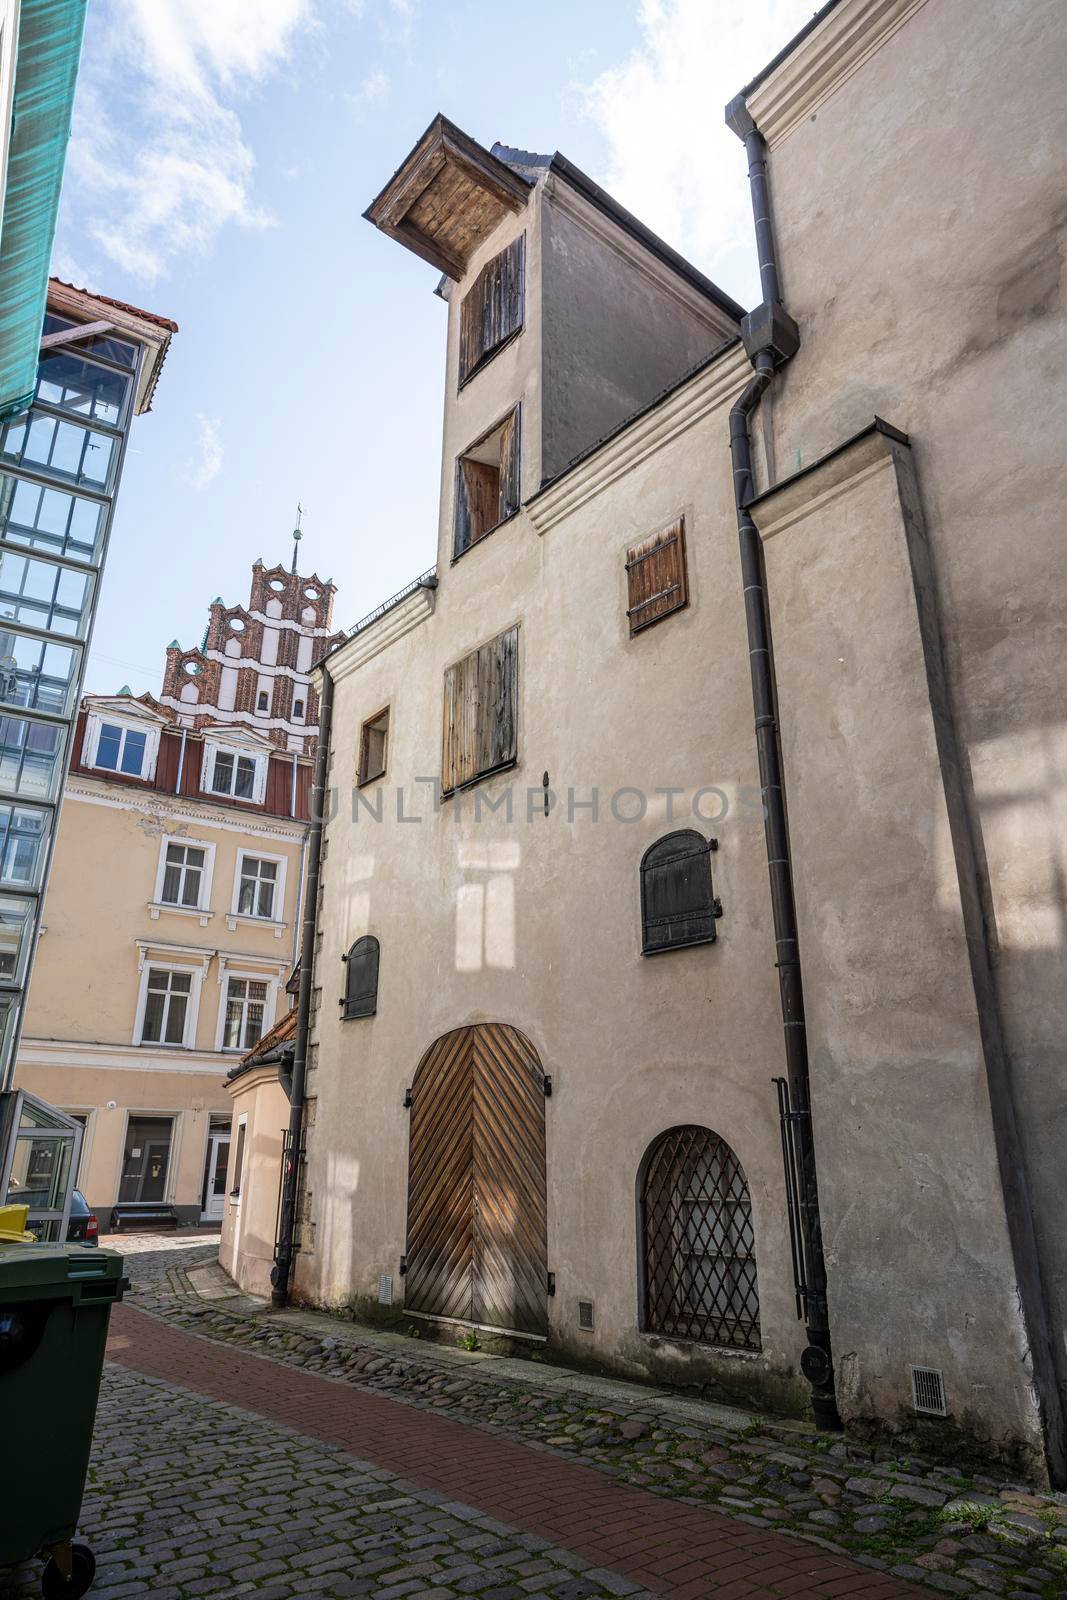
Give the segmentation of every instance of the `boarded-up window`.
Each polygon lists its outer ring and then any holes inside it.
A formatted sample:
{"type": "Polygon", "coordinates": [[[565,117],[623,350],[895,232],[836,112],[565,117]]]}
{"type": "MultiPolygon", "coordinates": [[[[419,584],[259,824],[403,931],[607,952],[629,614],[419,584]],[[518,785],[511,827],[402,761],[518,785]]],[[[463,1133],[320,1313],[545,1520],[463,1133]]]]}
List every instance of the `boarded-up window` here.
{"type": "Polygon", "coordinates": [[[445,674],[442,761],[442,792],[446,794],[515,762],[517,751],[517,684],[518,628],[514,626],[448,668],[445,674]]]}
{"type": "Polygon", "coordinates": [[[721,914],[721,905],[714,899],[709,854],[716,845],[695,830],[679,830],[656,841],[645,853],[641,866],[642,949],[645,955],[716,940],[715,921],[721,914]]]}
{"type": "Polygon", "coordinates": [[[379,969],[379,941],[373,936],[364,936],[355,942],[344,959],[346,964],[345,994],[342,1001],[344,1019],[370,1017],[376,1013],[379,969]]]}
{"type": "Polygon", "coordinates": [[[627,551],[626,565],[628,584],[628,616],[631,636],[686,605],[688,593],[683,517],[627,551]]]}
{"type": "Polygon", "coordinates": [[[459,556],[520,508],[520,445],[519,410],[517,406],[506,418],[461,456],[457,462],[456,503],[454,556],[459,556]]]}
{"type": "Polygon", "coordinates": [[[503,251],[484,266],[461,304],[459,380],[461,386],[508,340],[522,328],[524,315],[524,235],[520,235],[503,251]]]}

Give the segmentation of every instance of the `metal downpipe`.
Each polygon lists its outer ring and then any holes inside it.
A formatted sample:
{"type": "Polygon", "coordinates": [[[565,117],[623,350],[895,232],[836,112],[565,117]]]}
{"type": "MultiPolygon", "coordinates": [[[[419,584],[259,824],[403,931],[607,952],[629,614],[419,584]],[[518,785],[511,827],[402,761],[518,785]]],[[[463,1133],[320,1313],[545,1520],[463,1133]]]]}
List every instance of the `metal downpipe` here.
{"type": "Polygon", "coordinates": [[[319,891],[321,853],[332,716],[333,682],[324,666],[319,715],[319,731],[310,801],[310,827],[307,874],[304,896],[298,998],[298,1020],[292,1072],[288,1151],[282,1173],[278,1236],[275,1249],[275,1264],[271,1274],[273,1309],[281,1309],[288,1305],[292,1270],[302,1146],[306,1074],[319,891]]]}
{"type": "Polygon", "coordinates": [[[763,139],[741,101],[727,109],[727,120],[745,143],[764,306],[745,320],[745,341],[754,365],[753,377],[732,407],[729,418],[731,461],[748,643],[755,731],[785,1050],[791,1143],[796,1155],[797,1292],[808,1341],[800,1366],[810,1385],[812,1410],[819,1427],[837,1430],[842,1426],[837,1406],[827,1304],[827,1279],[821,1229],[814,1142],[810,1112],[810,1082],[802,978],[780,746],[770,625],[762,544],[757,528],[746,507],[754,492],[749,421],[777,370],[796,349],[796,329],[782,307],[763,139]]]}

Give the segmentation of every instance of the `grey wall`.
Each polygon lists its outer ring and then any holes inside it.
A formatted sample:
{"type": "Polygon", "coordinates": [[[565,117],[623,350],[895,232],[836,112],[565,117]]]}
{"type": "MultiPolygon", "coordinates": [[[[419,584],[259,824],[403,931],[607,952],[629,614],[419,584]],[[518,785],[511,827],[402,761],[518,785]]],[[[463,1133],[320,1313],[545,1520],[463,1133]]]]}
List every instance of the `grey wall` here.
{"type": "Polygon", "coordinates": [[[786,304],[801,326],[803,345],[774,392],[778,472],[808,464],[879,413],[911,435],[939,589],[951,691],[960,730],[979,848],[988,876],[993,958],[1058,1339],[1061,1376],[1067,1376],[1067,1214],[1063,1198],[1067,1121],[1067,648],[1067,569],[1067,311],[1062,153],[1067,141],[1067,32],[1059,0],[993,1],[930,0],[822,105],[771,148],[770,168],[786,304]]]}
{"type": "Polygon", "coordinates": [[[581,202],[558,180],[547,180],[542,205],[542,476],[547,479],[674,383],[735,331],[727,317],[608,221],[581,202]]]}

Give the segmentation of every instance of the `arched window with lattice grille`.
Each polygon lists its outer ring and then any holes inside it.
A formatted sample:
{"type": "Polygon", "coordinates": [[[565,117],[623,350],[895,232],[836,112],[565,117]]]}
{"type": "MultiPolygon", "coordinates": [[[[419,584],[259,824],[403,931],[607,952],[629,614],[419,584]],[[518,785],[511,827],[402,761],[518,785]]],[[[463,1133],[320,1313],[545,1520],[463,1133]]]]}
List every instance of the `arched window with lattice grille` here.
{"type": "Polygon", "coordinates": [[[672,1128],[659,1135],[646,1152],[639,1176],[641,1327],[644,1332],[701,1343],[756,1350],[761,1348],[758,1291],[750,1195],[743,1168],[730,1146],[710,1129],[689,1125],[672,1128]]]}

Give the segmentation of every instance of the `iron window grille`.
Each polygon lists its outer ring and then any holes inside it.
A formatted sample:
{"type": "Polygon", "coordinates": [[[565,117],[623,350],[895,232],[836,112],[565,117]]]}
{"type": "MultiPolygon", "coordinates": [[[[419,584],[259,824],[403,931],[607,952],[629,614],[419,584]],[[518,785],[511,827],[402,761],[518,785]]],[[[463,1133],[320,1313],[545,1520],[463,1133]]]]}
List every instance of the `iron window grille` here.
{"type": "Polygon", "coordinates": [[[642,1330],[670,1338],[754,1351],[761,1350],[759,1303],[750,1195],[744,1172],[732,1148],[707,1128],[689,1125],[672,1128],[657,1138],[646,1153],[639,1181],[639,1222],[642,1257],[642,1330]]]}

